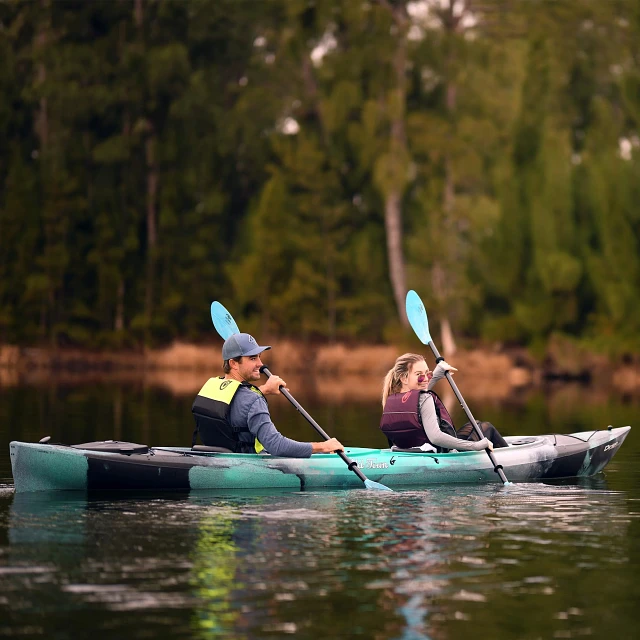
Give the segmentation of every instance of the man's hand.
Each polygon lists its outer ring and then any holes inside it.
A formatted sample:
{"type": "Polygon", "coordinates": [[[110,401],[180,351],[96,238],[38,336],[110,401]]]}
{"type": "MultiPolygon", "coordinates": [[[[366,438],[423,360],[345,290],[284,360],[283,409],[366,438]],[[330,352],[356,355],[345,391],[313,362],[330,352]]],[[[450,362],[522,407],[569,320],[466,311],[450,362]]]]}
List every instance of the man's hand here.
{"type": "Polygon", "coordinates": [[[312,453],[333,453],[337,451],[343,451],[344,447],[336,438],[332,438],[328,440],[323,442],[312,442],[312,453]]]}
{"type": "Polygon", "coordinates": [[[267,380],[264,385],[260,386],[259,388],[263,395],[275,395],[280,393],[279,387],[282,386],[286,389],[287,388],[286,383],[282,378],[277,375],[271,375],[267,380]]]}

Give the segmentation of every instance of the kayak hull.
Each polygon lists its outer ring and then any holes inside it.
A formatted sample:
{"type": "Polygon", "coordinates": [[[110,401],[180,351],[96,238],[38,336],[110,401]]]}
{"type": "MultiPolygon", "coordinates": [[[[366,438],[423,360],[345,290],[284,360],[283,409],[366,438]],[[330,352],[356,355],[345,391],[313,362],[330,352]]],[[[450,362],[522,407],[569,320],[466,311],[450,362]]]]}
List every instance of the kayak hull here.
{"type": "MultiPolygon", "coordinates": [[[[273,457],[268,455],[195,452],[188,448],[166,447],[124,446],[121,452],[100,450],[102,442],[74,446],[18,442],[10,442],[10,455],[16,492],[68,490],[81,491],[112,491],[225,489],[240,490],[287,489],[305,490],[324,488],[346,489],[363,487],[362,482],[336,454],[317,454],[305,459],[273,457]]],[[[505,438],[510,447],[494,450],[494,456],[510,482],[531,482],[550,479],[591,476],[603,470],[630,432],[630,426],[571,434],[505,438]]],[[[424,488],[439,484],[462,483],[501,483],[486,452],[420,453],[380,449],[348,448],[346,453],[370,480],[395,488],[424,488]]]]}

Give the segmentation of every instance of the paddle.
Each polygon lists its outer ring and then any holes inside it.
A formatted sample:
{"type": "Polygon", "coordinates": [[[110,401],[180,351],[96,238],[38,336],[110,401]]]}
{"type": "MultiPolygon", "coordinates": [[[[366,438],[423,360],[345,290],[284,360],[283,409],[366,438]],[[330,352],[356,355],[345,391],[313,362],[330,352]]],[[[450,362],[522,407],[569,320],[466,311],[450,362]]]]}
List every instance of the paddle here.
{"type": "Polygon", "coordinates": [[[241,333],[236,323],[231,315],[221,303],[214,301],[211,305],[211,315],[214,326],[221,337],[225,340],[236,333],[241,333]]]}
{"type": "MultiPolygon", "coordinates": [[[[221,337],[225,340],[236,333],[240,333],[238,326],[231,315],[221,303],[214,301],[211,305],[211,315],[214,326],[221,337]]],[[[367,489],[389,491],[393,490],[380,483],[375,482],[367,478],[357,466],[357,462],[353,461],[342,451],[336,451],[340,458],[346,463],[348,467],[364,484],[367,489]]],[[[325,441],[331,440],[331,438],[281,384],[279,390],[304,417],[325,441]]],[[[272,374],[264,364],[259,370],[270,378],[272,374]]]]}
{"type": "MultiPolygon", "coordinates": [[[[434,344],[430,335],[426,311],[420,298],[415,291],[411,290],[407,293],[406,300],[406,309],[408,320],[417,336],[423,344],[428,345],[431,349],[436,359],[436,363],[443,360],[434,344]]],[[[457,387],[449,371],[446,371],[445,375],[453,390],[460,404],[464,410],[471,424],[481,440],[484,436],[457,387]]],[[[485,448],[487,453],[495,471],[505,485],[510,484],[504,474],[502,466],[498,465],[492,452],[489,448],[485,448]]]]}

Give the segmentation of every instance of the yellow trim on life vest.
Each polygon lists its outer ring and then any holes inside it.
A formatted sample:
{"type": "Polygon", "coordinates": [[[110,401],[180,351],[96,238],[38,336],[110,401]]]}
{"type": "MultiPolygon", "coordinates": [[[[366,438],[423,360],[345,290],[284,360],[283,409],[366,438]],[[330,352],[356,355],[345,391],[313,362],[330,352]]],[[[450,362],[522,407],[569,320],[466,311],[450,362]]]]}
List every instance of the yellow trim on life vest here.
{"type": "MultiPolygon", "coordinates": [[[[198,394],[199,396],[218,401],[230,405],[233,398],[241,383],[235,380],[222,377],[215,377],[208,380],[204,385],[198,394]]],[[[254,447],[257,454],[264,450],[264,446],[255,438],[254,447]]],[[[251,384],[250,390],[262,396],[262,392],[251,384]]]]}
{"type": "Polygon", "coordinates": [[[198,394],[199,396],[214,400],[220,401],[226,404],[230,404],[232,399],[241,383],[235,380],[222,377],[217,377],[215,378],[210,378],[204,385],[198,394]]]}

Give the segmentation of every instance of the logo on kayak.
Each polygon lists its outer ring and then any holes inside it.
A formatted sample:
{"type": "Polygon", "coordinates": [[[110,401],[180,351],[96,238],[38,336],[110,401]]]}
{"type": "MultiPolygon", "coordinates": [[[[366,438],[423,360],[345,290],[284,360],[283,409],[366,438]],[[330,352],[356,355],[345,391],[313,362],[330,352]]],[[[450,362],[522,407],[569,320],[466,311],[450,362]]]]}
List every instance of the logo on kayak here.
{"type": "Polygon", "coordinates": [[[366,459],[364,462],[364,468],[369,469],[385,469],[389,467],[389,464],[386,462],[379,462],[374,459],[366,459]]]}
{"type": "Polygon", "coordinates": [[[396,461],[395,457],[392,456],[389,462],[390,465],[394,465],[396,461]]]}
{"type": "Polygon", "coordinates": [[[231,380],[226,380],[220,384],[220,388],[221,392],[223,390],[231,384],[231,380]]]}
{"type": "Polygon", "coordinates": [[[614,442],[604,447],[604,452],[613,449],[619,445],[619,443],[618,441],[614,441],[614,442]]]}
{"type": "Polygon", "coordinates": [[[411,391],[408,391],[408,392],[404,394],[401,400],[402,403],[406,403],[410,397],[411,395],[411,391]]]}

